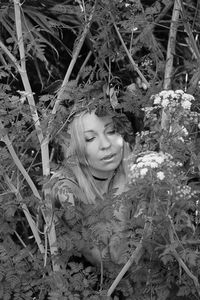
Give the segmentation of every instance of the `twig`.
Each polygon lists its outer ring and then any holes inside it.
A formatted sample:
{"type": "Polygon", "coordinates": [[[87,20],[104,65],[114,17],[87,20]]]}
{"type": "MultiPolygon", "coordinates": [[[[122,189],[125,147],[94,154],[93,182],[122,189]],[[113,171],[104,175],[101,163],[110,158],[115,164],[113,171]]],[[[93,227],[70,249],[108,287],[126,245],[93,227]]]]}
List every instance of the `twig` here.
{"type": "MultiPolygon", "coordinates": [[[[134,251],[133,252],[131,256],[120,272],[117,276],[113,283],[109,289],[107,293],[107,296],[111,296],[111,295],[116,287],[119,283],[134,261],[136,264],[137,265],[144,251],[143,245],[143,241],[147,239],[151,234],[152,232],[151,221],[149,221],[149,218],[146,218],[146,221],[144,227],[143,234],[138,245],[134,251]]],[[[149,215],[151,216],[152,212],[152,207],[153,206],[149,205],[148,214],[149,215]]]]}
{"type": "Polygon", "coordinates": [[[131,266],[135,260],[136,265],[141,257],[143,253],[143,249],[142,242],[143,239],[141,239],[141,240],[137,247],[134,251],[129,259],[120,272],[114,281],[111,286],[108,290],[107,294],[108,298],[112,294],[116,287],[119,283],[125,274],[131,266]]]}
{"type": "Polygon", "coordinates": [[[38,232],[37,227],[28,209],[28,208],[24,202],[23,204],[23,200],[21,195],[14,185],[13,184],[10,179],[8,175],[6,174],[4,175],[6,183],[10,189],[16,196],[18,199],[24,213],[31,229],[34,236],[36,242],[41,253],[44,254],[44,248],[38,232]]]}
{"type": "Polygon", "coordinates": [[[174,249],[172,253],[180,265],[184,270],[187,274],[193,281],[199,295],[200,297],[200,285],[198,281],[198,278],[193,274],[192,273],[181,258],[180,257],[175,249],[174,249]]]}
{"type": "Polygon", "coordinates": [[[144,240],[146,241],[152,234],[152,218],[154,206],[153,203],[154,203],[154,199],[152,196],[151,198],[146,219],[142,236],[139,243],[129,259],[120,272],[117,276],[113,283],[109,289],[107,293],[107,296],[111,296],[111,295],[116,287],[119,283],[125,274],[134,262],[136,263],[136,266],[144,252],[143,242],[144,240]]]}
{"type": "Polygon", "coordinates": [[[91,13],[86,24],[84,28],[81,36],[75,50],[73,54],[73,56],[67,71],[61,86],[59,91],[57,97],[56,101],[52,110],[52,115],[55,115],[59,106],[61,99],[65,89],[65,87],[68,82],[74,66],[77,60],[79,54],[84,42],[90,28],[91,22],[93,18],[93,17],[97,2],[97,0],[96,0],[91,13]]]}
{"type": "MultiPolygon", "coordinates": [[[[174,247],[171,251],[172,255],[175,257],[179,264],[184,270],[186,273],[192,280],[193,281],[199,295],[200,297],[200,285],[198,281],[198,278],[192,273],[184,262],[179,255],[175,248],[174,247]]],[[[174,228],[173,230],[174,226],[171,218],[169,218],[170,220],[171,227],[169,227],[169,233],[170,241],[172,245],[175,243],[174,236],[174,232],[173,234],[174,228]]]]}
{"type": "Polygon", "coordinates": [[[100,272],[101,270],[100,279],[100,290],[98,291],[102,291],[103,286],[103,282],[104,270],[103,261],[102,252],[103,251],[99,250],[100,256],[100,272]]]}
{"type": "Polygon", "coordinates": [[[194,38],[192,31],[191,26],[188,20],[187,21],[187,17],[183,3],[183,1],[181,0],[177,0],[181,8],[181,11],[183,20],[183,24],[190,40],[190,42],[196,57],[199,65],[200,63],[200,52],[198,48],[197,44],[194,38]]]}
{"type": "MultiPolygon", "coordinates": [[[[139,69],[137,65],[133,59],[128,49],[125,44],[123,39],[118,29],[114,20],[113,20],[113,24],[117,34],[127,55],[134,69],[138,74],[142,81],[142,82],[146,84],[147,88],[150,86],[148,81],[146,79],[142,73],[139,69]]],[[[113,19],[113,17],[111,18],[113,19]]]]}
{"type": "MultiPolygon", "coordinates": [[[[27,248],[27,246],[17,232],[18,231],[14,231],[15,234],[20,242],[24,248],[27,248]]],[[[28,251],[31,257],[34,258],[32,253],[29,251],[28,251]]]]}
{"type": "MultiPolygon", "coordinates": [[[[41,200],[41,197],[36,187],[31,178],[25,169],[17,155],[9,138],[7,134],[3,134],[5,135],[2,135],[1,139],[6,145],[14,162],[24,177],[31,189],[35,197],[41,200]]],[[[4,132],[5,130],[1,120],[0,121],[0,128],[1,132],[4,132]]]]}
{"type": "Polygon", "coordinates": [[[4,44],[0,39],[0,47],[6,54],[10,59],[18,70],[18,72],[21,68],[20,65],[17,60],[4,44]]]}
{"type": "Polygon", "coordinates": [[[81,74],[83,71],[83,70],[87,63],[89,59],[92,54],[92,51],[89,51],[87,56],[84,61],[77,75],[76,79],[77,83],[79,79],[81,75],[81,74]]]}
{"type": "Polygon", "coordinates": [[[192,94],[197,85],[199,81],[200,77],[200,52],[194,37],[192,31],[191,25],[190,24],[188,20],[187,22],[187,17],[182,0],[178,0],[181,7],[181,11],[183,20],[183,25],[184,23],[185,30],[188,35],[190,44],[195,55],[197,63],[198,68],[196,72],[193,75],[190,81],[190,85],[188,89],[188,92],[192,94]]]}
{"type": "MultiPolygon", "coordinates": [[[[154,22],[155,23],[148,23],[139,34],[134,40],[134,45],[138,45],[136,44],[139,43],[142,39],[144,35],[145,34],[143,33],[148,34],[148,33],[153,34],[151,33],[155,26],[157,26],[159,22],[166,14],[173,4],[175,2],[172,0],[171,2],[167,3],[163,10],[161,12],[157,17],[154,22]]],[[[134,54],[133,52],[132,55],[134,54]]],[[[144,14],[144,11],[143,12],[144,14]]]]}

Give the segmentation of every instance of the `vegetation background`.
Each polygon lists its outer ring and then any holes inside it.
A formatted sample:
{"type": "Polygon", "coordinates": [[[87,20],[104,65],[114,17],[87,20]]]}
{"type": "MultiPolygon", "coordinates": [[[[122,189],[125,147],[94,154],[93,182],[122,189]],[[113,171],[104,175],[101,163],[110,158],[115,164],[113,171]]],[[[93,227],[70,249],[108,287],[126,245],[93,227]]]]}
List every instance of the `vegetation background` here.
{"type": "MultiPolygon", "coordinates": [[[[198,113],[200,70],[199,34],[200,30],[200,4],[198,0],[78,0],[71,1],[51,0],[0,0],[0,7],[0,189],[0,299],[7,300],[35,299],[68,300],[86,299],[90,300],[107,299],[138,299],[199,299],[199,221],[198,196],[188,204],[191,195],[181,199],[176,212],[172,219],[173,224],[177,224],[177,215],[182,212],[182,219],[179,219],[179,230],[174,226],[172,235],[168,220],[163,224],[160,219],[151,219],[154,223],[154,234],[145,232],[146,224],[133,219],[131,225],[142,240],[138,249],[138,236],[135,235],[131,246],[132,256],[122,273],[118,266],[112,273],[96,269],[83,260],[78,250],[81,239],[77,232],[67,232],[65,225],[56,229],[55,216],[62,218],[62,211],[55,212],[47,185],[51,170],[59,166],[62,160],[57,139],[59,133],[65,124],[73,99],[71,92],[82,86],[84,91],[88,91],[88,85],[95,82],[97,89],[102,81],[107,83],[111,105],[124,111],[131,122],[134,133],[146,128],[154,131],[153,137],[142,138],[137,145],[140,151],[146,149],[153,151],[166,150],[181,160],[184,165],[183,173],[178,173],[179,182],[190,183],[198,191],[199,174],[198,135],[198,126],[191,127],[192,141],[177,146],[174,139],[174,150],[164,143],[170,136],[165,134],[168,117],[164,110],[159,114],[157,126],[143,122],[144,113],[143,108],[153,105],[151,96],[163,90],[181,90],[194,96],[196,100],[193,110],[198,113]],[[153,254],[161,243],[164,248],[155,258],[153,254]],[[155,239],[155,233],[162,237],[162,241],[155,239]]],[[[147,192],[140,197],[142,191],[135,188],[135,196],[138,200],[137,204],[146,199],[148,192],[146,182],[142,180],[141,186],[147,192]]],[[[106,230],[94,231],[100,241],[106,230]]],[[[66,218],[73,223],[76,216],[67,215],[66,218]]],[[[131,194],[129,194],[127,205],[131,205],[131,194]]],[[[158,215],[151,212],[151,218],[158,215]]],[[[176,186],[171,182],[174,191],[176,186]]],[[[157,191],[163,195],[163,191],[157,191]]]]}

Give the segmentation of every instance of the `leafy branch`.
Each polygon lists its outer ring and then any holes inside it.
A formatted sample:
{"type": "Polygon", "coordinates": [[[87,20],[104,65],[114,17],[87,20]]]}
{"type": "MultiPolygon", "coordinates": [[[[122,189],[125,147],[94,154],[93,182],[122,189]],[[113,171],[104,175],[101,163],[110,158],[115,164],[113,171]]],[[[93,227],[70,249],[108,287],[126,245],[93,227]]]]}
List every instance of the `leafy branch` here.
{"type": "MultiPolygon", "coordinates": [[[[136,248],[133,252],[128,260],[108,290],[107,295],[107,296],[111,296],[111,295],[125,274],[135,261],[136,266],[138,263],[144,252],[144,248],[143,243],[146,239],[148,239],[151,234],[152,234],[151,217],[146,217],[146,221],[145,222],[142,236],[136,248]]],[[[148,212],[148,216],[151,216],[152,214],[152,202],[155,200],[151,199],[151,202],[149,206],[148,212]]]]}
{"type": "MultiPolygon", "coordinates": [[[[183,269],[186,273],[192,280],[193,281],[196,288],[199,296],[200,296],[200,285],[197,277],[192,273],[184,262],[179,255],[174,246],[173,248],[171,248],[172,253],[174,257],[175,257],[179,264],[183,269]]],[[[175,244],[174,233],[175,229],[174,228],[173,222],[170,216],[169,217],[171,226],[169,228],[169,234],[171,245],[173,245],[175,244]]]]}
{"type": "Polygon", "coordinates": [[[113,18],[112,15],[111,16],[113,20],[113,24],[116,32],[120,41],[121,42],[124,49],[134,69],[138,74],[142,81],[146,86],[148,88],[150,86],[149,83],[144,76],[133,59],[128,49],[125,44],[123,39],[121,35],[113,18]]]}
{"type": "Polygon", "coordinates": [[[16,196],[20,204],[25,215],[29,225],[31,229],[34,236],[36,242],[41,253],[43,254],[45,253],[45,249],[44,248],[38,232],[38,229],[30,213],[26,204],[24,202],[23,204],[23,199],[20,193],[16,187],[13,184],[11,180],[7,174],[5,174],[5,181],[7,185],[8,185],[10,189],[16,196]]]}
{"type": "Polygon", "coordinates": [[[87,22],[86,23],[84,27],[83,31],[76,47],[73,53],[73,55],[70,63],[68,68],[61,86],[57,95],[57,97],[56,101],[52,110],[52,115],[55,115],[59,106],[60,102],[62,98],[63,92],[64,94],[65,87],[68,82],[74,66],[77,60],[78,56],[80,52],[86,37],[89,31],[93,17],[98,0],[95,0],[95,1],[94,5],[87,22]]]}
{"type": "Polygon", "coordinates": [[[0,121],[0,129],[2,133],[1,139],[6,145],[9,151],[12,158],[19,170],[22,174],[27,182],[36,198],[38,198],[40,201],[41,199],[41,197],[35,185],[29,175],[26,171],[17,155],[11,142],[7,134],[4,134],[5,130],[1,120],[0,121]]]}

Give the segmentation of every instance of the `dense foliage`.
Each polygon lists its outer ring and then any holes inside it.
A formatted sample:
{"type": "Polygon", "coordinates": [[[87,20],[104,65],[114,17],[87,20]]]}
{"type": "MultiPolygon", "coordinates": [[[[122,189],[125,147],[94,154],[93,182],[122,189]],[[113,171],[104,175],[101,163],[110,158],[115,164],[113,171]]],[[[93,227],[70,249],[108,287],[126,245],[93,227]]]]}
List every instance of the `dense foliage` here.
{"type": "Polygon", "coordinates": [[[200,59],[199,44],[199,2],[194,0],[178,1],[163,0],[151,1],[130,0],[62,1],[14,1],[0,3],[0,163],[0,299],[7,300],[35,299],[74,300],[89,300],[110,299],[111,294],[114,299],[198,299],[200,294],[199,277],[199,137],[199,63],[200,59]],[[104,261],[105,268],[97,268],[81,257],[80,250],[84,236],[77,229],[77,225],[82,216],[69,205],[65,210],[52,206],[48,183],[51,170],[59,167],[63,160],[58,137],[71,114],[71,108],[74,103],[74,90],[80,100],[82,91],[86,92],[92,83],[98,89],[106,86],[104,93],[109,104],[119,112],[123,111],[131,122],[136,137],[126,135],[134,150],[129,160],[129,171],[130,175],[129,190],[117,199],[111,193],[104,202],[88,210],[87,224],[92,242],[101,246],[107,238],[121,255],[120,263],[112,264],[104,261]],[[123,237],[111,235],[114,229],[107,225],[112,216],[111,206],[115,203],[116,209],[121,202],[129,213],[123,237]]]}

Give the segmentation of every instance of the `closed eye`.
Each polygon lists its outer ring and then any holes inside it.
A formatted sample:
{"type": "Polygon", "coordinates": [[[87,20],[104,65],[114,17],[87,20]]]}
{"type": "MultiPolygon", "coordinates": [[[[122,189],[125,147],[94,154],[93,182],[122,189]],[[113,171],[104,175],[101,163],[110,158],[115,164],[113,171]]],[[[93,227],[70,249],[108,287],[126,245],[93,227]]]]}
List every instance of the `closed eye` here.
{"type": "Polygon", "coordinates": [[[87,142],[90,142],[94,140],[95,138],[96,137],[93,137],[89,138],[85,138],[86,143],[87,142]]]}

